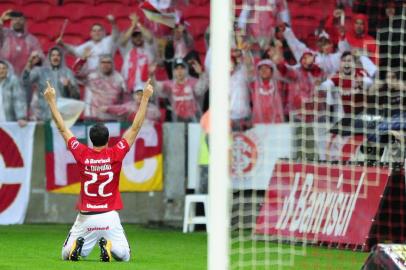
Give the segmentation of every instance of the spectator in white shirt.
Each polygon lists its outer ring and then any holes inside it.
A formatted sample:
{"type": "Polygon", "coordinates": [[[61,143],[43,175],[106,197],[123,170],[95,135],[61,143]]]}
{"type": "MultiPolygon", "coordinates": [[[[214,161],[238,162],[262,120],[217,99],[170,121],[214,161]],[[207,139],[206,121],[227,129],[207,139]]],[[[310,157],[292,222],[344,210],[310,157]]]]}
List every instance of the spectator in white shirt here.
{"type": "Polygon", "coordinates": [[[114,55],[116,48],[116,43],[119,38],[119,31],[115,22],[115,19],[111,14],[106,17],[112,26],[112,31],[110,36],[106,36],[106,32],[104,28],[101,23],[96,23],[92,25],[90,33],[91,40],[77,46],[71,45],[63,42],[62,37],[57,38],[57,43],[62,46],[70,53],[77,57],[81,57],[84,55],[85,51],[90,49],[90,55],[87,60],[86,68],[90,72],[98,69],[99,61],[99,56],[109,54],[114,55]]]}
{"type": "Polygon", "coordinates": [[[155,61],[155,51],[152,33],[140,23],[137,14],[130,14],[131,25],[121,37],[119,42],[120,46],[120,52],[124,60],[121,73],[126,83],[128,91],[131,92],[136,91],[135,86],[144,84],[148,80],[149,72],[149,66],[155,61]]]}

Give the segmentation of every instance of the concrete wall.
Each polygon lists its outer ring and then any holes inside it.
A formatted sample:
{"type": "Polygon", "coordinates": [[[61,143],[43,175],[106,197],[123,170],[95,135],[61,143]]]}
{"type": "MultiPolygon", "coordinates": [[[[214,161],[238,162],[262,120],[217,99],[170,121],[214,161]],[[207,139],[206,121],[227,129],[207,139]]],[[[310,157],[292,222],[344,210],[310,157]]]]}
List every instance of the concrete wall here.
{"type": "MultiPolygon", "coordinates": [[[[186,184],[185,173],[185,125],[181,123],[168,123],[163,126],[164,142],[164,192],[142,192],[122,193],[124,208],[120,213],[121,220],[124,222],[139,223],[160,223],[175,226],[181,226],[183,215],[183,204],[186,184]]],[[[77,213],[75,206],[77,195],[54,194],[46,192],[45,159],[45,151],[44,128],[42,125],[37,125],[35,136],[30,199],[25,222],[28,223],[73,223],[77,213]]]]}

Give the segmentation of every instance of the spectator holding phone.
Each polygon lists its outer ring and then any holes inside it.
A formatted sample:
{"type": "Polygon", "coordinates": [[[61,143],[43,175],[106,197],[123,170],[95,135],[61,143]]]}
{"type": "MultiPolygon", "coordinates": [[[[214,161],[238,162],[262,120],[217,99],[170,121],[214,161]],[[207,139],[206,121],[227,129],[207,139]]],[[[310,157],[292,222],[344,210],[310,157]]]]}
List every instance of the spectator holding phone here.
{"type": "Polygon", "coordinates": [[[26,28],[26,21],[23,13],[16,11],[6,10],[8,11],[3,12],[0,18],[0,58],[8,61],[13,67],[16,75],[20,76],[28,59],[33,51],[37,51],[42,53],[42,49],[37,38],[28,32],[26,28]],[[10,28],[3,27],[4,22],[11,19],[10,28]]]}

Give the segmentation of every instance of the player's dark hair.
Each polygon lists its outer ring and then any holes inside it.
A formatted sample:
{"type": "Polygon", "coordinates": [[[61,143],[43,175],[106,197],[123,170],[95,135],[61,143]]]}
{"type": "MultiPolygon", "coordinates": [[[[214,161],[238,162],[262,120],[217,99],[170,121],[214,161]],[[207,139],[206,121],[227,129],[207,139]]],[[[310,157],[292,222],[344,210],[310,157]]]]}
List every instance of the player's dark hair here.
{"type": "Polygon", "coordinates": [[[89,133],[91,141],[92,142],[94,146],[98,147],[106,145],[108,142],[109,136],[109,132],[107,128],[104,124],[100,123],[98,123],[91,127],[91,128],[89,133]]]}

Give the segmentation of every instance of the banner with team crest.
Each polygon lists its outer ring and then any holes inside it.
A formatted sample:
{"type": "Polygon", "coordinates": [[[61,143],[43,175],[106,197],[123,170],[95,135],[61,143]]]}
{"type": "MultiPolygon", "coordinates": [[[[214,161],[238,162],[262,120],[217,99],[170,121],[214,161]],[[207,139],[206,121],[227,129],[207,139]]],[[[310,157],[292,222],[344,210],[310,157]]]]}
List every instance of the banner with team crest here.
{"type": "MultiPolygon", "coordinates": [[[[156,123],[146,122],[140,131],[134,144],[124,159],[120,177],[120,191],[161,191],[163,188],[163,169],[162,146],[162,125],[156,123]]],[[[80,190],[80,179],[75,160],[67,148],[63,139],[56,128],[48,124],[45,128],[46,164],[47,191],[58,193],[78,194],[80,190]]],[[[122,135],[128,127],[128,123],[115,123],[105,123],[108,128],[110,135],[109,146],[112,146],[121,139],[122,135]]],[[[72,132],[81,143],[91,146],[91,142],[88,136],[92,123],[81,123],[71,127],[72,132]]]]}

